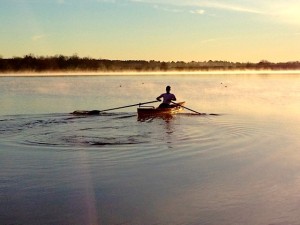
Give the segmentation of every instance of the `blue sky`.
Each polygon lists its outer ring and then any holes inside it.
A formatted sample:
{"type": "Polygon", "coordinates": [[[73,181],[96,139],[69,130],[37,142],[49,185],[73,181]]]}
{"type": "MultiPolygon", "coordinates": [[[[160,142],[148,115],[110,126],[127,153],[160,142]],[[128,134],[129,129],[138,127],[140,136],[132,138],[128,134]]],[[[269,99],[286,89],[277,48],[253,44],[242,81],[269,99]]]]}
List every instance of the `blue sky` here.
{"type": "Polygon", "coordinates": [[[139,59],[143,60],[188,61],[221,60],[247,62],[247,61],[256,62],[262,60],[277,61],[291,61],[300,60],[300,0],[294,0],[159,0],[4,0],[0,0],[0,56],[5,58],[24,55],[32,53],[38,56],[50,56],[58,54],[69,55],[77,54],[82,57],[104,58],[111,59],[139,59]]]}

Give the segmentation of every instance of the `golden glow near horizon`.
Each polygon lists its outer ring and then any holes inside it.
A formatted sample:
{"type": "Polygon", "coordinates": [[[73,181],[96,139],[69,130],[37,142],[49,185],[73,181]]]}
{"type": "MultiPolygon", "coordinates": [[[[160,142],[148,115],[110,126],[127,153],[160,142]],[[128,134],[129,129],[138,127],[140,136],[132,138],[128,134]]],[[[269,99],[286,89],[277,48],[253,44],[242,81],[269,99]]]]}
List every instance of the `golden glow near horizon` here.
{"type": "Polygon", "coordinates": [[[30,53],[40,56],[46,56],[59,54],[66,55],[77,54],[82,57],[86,56],[96,58],[119,59],[123,60],[130,59],[176,61],[191,61],[222,60],[240,62],[267,60],[275,62],[284,61],[299,61],[300,49],[300,2],[296,0],[209,0],[91,0],[87,1],[79,0],[54,0],[36,1],[28,0],[18,1],[2,0],[0,10],[1,28],[0,45],[0,56],[6,58],[17,56],[23,56],[30,53]]]}

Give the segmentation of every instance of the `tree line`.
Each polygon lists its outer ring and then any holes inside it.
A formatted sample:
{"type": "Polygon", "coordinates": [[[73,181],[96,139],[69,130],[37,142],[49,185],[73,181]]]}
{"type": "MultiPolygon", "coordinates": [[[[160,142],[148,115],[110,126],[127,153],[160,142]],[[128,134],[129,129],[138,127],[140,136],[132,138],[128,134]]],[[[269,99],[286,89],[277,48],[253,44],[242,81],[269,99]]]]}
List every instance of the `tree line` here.
{"type": "Polygon", "coordinates": [[[107,72],[130,71],[144,72],[161,71],[198,71],[221,70],[300,70],[300,61],[287,62],[273,63],[266,60],[263,60],[257,63],[252,63],[248,62],[246,63],[223,61],[212,61],[212,60],[200,62],[193,61],[189,62],[179,61],[174,62],[174,61],[169,62],[150,60],[151,61],[141,60],[119,60],[99,59],[89,58],[87,57],[81,58],[76,55],[70,56],[66,56],[60,55],[44,57],[43,56],[37,57],[30,54],[23,57],[4,58],[0,57],[0,73],[11,72],[55,72],[82,71],[107,72]]]}

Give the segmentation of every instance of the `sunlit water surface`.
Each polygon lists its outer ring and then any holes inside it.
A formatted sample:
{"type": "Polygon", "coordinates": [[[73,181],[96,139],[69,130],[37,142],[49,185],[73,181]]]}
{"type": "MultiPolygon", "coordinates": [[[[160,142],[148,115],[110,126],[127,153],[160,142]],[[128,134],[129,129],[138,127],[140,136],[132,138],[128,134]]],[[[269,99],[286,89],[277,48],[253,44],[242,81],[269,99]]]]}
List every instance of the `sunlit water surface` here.
{"type": "Polygon", "coordinates": [[[266,75],[262,74],[240,75],[201,75],[164,76],[153,76],[39,77],[0,77],[0,225],[93,225],[97,224],[110,225],[124,224],[133,225],[194,225],[198,224],[225,225],[241,224],[270,225],[300,224],[300,106],[300,75],[266,75]],[[77,110],[100,110],[150,101],[163,92],[167,84],[171,86],[179,101],[186,101],[186,107],[208,114],[204,116],[195,115],[189,110],[169,118],[137,118],[135,107],[114,110],[97,116],[75,116],[68,113],[77,110]]]}

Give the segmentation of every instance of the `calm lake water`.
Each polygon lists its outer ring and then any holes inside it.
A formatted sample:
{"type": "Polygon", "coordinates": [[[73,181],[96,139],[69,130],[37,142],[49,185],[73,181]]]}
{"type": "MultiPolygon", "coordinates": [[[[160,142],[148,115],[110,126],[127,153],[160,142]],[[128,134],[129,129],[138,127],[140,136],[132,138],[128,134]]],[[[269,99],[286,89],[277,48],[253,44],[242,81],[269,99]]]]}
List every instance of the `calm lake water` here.
{"type": "Polygon", "coordinates": [[[192,225],[276,225],[300,225],[300,74],[257,74],[174,75],[97,76],[55,77],[0,77],[0,225],[192,225]],[[76,116],[69,114],[75,110],[101,110],[155,100],[164,90],[166,85],[170,85],[178,101],[186,101],[186,107],[209,114],[205,116],[193,115],[189,110],[170,118],[154,118],[138,119],[135,106],[105,113],[98,116],[76,116]]]}

